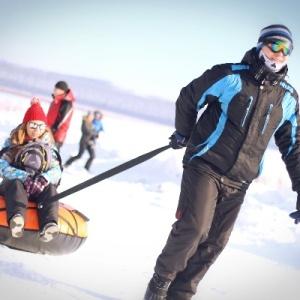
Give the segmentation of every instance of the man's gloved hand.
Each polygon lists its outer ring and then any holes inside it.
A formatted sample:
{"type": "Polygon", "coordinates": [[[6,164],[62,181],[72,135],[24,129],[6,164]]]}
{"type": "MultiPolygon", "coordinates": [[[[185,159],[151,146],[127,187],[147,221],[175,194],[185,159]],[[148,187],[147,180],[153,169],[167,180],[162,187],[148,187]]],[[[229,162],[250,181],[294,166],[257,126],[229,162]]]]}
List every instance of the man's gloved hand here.
{"type": "Polygon", "coordinates": [[[44,189],[46,185],[47,187],[48,182],[46,180],[43,176],[37,176],[34,180],[32,185],[31,187],[30,194],[36,196],[38,196],[44,189]]]}
{"type": "Polygon", "coordinates": [[[184,147],[186,147],[188,139],[185,137],[181,135],[176,131],[169,137],[170,140],[169,145],[174,149],[180,149],[184,147]]]}
{"type": "Polygon", "coordinates": [[[298,210],[290,214],[290,217],[294,219],[295,220],[294,223],[296,224],[300,223],[300,192],[298,192],[297,200],[296,209],[298,210]]]}

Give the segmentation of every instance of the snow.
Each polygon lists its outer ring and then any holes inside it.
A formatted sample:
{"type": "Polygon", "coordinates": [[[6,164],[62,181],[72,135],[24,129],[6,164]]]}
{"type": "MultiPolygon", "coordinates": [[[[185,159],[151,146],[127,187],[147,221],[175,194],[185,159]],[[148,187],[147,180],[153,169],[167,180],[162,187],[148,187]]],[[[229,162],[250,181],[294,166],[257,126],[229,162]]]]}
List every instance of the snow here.
{"type": "MultiPolygon", "coordinates": [[[[84,245],[74,253],[62,256],[39,255],[10,249],[0,244],[0,275],[1,299],[49,299],[67,300],[71,299],[134,300],[142,299],[148,282],[152,274],[156,259],[164,245],[173,222],[180,187],[182,150],[168,149],[142,164],[100,182],[63,199],[60,201],[76,208],[89,217],[89,236],[84,245]]],[[[267,151],[265,167],[261,177],[255,181],[249,190],[246,199],[228,245],[198,287],[198,294],[192,299],[221,300],[242,300],[284,299],[287,295],[293,298],[298,297],[300,270],[298,255],[300,242],[300,227],[295,225],[288,215],[295,208],[296,194],[291,191],[291,185],[278,151],[272,143],[267,151]]],[[[65,170],[59,191],[60,192],[136,157],[167,144],[168,138],[173,131],[173,127],[116,114],[108,111],[104,111],[104,131],[100,136],[97,146],[97,156],[88,174],[83,167],[88,154],[65,170]]],[[[17,95],[0,92],[0,144],[9,134],[10,130],[20,123],[29,104],[30,99],[17,95]]],[[[77,106],[66,141],[61,150],[61,154],[64,162],[69,156],[77,153],[80,136],[81,117],[87,112],[77,106]]],[[[49,103],[43,103],[46,111],[49,103]]]]}

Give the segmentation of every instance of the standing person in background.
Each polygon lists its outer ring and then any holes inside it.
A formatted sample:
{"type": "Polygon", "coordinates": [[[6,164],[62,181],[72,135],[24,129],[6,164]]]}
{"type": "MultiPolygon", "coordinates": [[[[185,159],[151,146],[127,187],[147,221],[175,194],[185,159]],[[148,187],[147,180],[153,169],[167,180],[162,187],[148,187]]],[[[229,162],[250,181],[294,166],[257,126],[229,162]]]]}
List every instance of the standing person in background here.
{"type": "Polygon", "coordinates": [[[99,136],[99,132],[103,130],[101,119],[102,117],[102,113],[98,111],[95,112],[88,112],[86,116],[83,117],[81,128],[82,134],[79,144],[79,151],[77,155],[69,158],[66,162],[64,166],[67,167],[71,165],[74,161],[80,159],[86,150],[88,151],[89,157],[84,167],[88,172],[95,157],[95,152],[96,140],[99,136]]]}
{"type": "Polygon", "coordinates": [[[240,63],[227,63],[214,66],[182,88],[176,103],[175,131],[170,137],[170,144],[173,149],[186,148],[183,159],[183,170],[180,193],[176,215],[177,220],[173,225],[166,243],[155,264],[153,276],[148,285],[144,300],[190,300],[196,293],[198,284],[226,246],[248,189],[252,182],[261,174],[266,150],[271,139],[274,138],[292,183],[292,190],[297,192],[296,210],[300,212],[300,122],[298,96],[297,91],[286,80],[288,69],[287,64],[293,49],[293,41],[291,31],[284,25],[276,24],[265,27],[261,31],[256,45],[246,52],[240,63]],[[199,117],[198,113],[201,109],[205,109],[199,117]]]}
{"type": "Polygon", "coordinates": [[[47,119],[49,127],[50,127],[55,140],[55,144],[59,152],[65,140],[70,124],[73,115],[75,98],[71,89],[69,89],[68,84],[64,81],[60,81],[56,83],[54,89],[54,93],[52,94],[53,100],[49,108],[47,115],[47,119]]]}

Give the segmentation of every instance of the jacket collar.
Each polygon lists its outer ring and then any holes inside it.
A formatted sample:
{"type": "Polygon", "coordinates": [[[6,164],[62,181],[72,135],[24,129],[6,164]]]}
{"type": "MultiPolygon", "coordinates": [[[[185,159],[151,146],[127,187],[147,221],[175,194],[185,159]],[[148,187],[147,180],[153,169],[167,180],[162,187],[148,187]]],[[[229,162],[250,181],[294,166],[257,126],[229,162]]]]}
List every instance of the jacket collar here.
{"type": "Polygon", "coordinates": [[[262,60],[258,59],[258,56],[256,51],[256,47],[253,48],[246,52],[242,60],[242,63],[245,63],[249,64],[251,73],[252,73],[257,81],[261,82],[265,81],[269,81],[272,85],[277,85],[280,81],[284,80],[287,74],[288,70],[287,64],[282,70],[278,71],[280,72],[275,73],[270,70],[264,63],[262,60]]]}

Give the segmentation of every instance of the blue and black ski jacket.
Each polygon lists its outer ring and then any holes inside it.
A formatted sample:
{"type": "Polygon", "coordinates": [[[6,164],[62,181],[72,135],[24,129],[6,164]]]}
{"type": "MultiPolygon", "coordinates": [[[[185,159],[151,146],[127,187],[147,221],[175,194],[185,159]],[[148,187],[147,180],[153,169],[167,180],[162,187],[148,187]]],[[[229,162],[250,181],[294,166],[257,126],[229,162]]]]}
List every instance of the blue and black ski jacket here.
{"type": "Polygon", "coordinates": [[[177,131],[182,135],[189,138],[186,151],[182,162],[196,167],[205,164],[215,171],[237,182],[249,184],[260,175],[264,159],[264,155],[270,141],[274,137],[292,181],[293,190],[300,191],[300,141],[299,130],[300,120],[299,116],[298,95],[296,91],[285,79],[287,72],[287,66],[278,73],[271,72],[264,64],[257,59],[255,47],[246,53],[241,63],[216,65],[182,89],[176,103],[176,111],[175,126],[177,131]],[[206,106],[202,114],[198,113],[206,106]]]}

